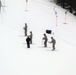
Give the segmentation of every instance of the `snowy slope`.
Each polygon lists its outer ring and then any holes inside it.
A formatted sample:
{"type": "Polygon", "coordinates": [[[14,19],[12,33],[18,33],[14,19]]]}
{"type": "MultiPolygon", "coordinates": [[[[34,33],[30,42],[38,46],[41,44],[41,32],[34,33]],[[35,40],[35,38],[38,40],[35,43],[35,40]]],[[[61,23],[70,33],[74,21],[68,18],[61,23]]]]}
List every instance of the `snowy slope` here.
{"type": "Polygon", "coordinates": [[[5,0],[6,6],[4,9],[5,9],[5,11],[4,13],[2,9],[2,13],[0,15],[0,46],[0,75],[76,75],[76,70],[75,72],[76,66],[76,58],[75,60],[76,54],[76,33],[76,28],[75,30],[76,24],[76,19],[73,15],[68,12],[67,17],[67,24],[63,24],[64,22],[65,16],[64,12],[66,11],[61,8],[52,3],[51,3],[46,0],[29,0],[28,3],[28,12],[24,11],[26,10],[26,4],[25,0],[5,0]],[[42,41],[43,33],[44,35],[46,29],[50,29],[53,30],[54,34],[54,35],[47,35],[50,42],[50,37],[53,36],[56,40],[57,41],[56,45],[56,49],[53,53],[52,49],[51,44],[48,43],[48,48],[44,48],[42,47],[43,45],[42,41]],[[30,30],[31,31],[33,32],[33,44],[32,44],[30,49],[27,49],[26,46],[26,40],[25,42],[26,37],[23,37],[24,35],[23,27],[25,22],[28,24],[28,35],[30,30]],[[56,10],[58,14],[58,23],[56,27],[56,18],[54,10],[54,5],[56,8],[56,10]]]}

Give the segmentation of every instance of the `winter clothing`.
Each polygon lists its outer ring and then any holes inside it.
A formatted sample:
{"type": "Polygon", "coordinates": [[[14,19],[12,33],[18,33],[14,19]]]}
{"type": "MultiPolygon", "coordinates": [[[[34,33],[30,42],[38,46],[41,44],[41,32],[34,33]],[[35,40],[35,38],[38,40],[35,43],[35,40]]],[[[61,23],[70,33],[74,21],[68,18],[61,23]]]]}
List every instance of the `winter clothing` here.
{"type": "Polygon", "coordinates": [[[27,26],[28,28],[27,23],[25,23],[25,27],[23,28],[25,31],[25,36],[27,36],[27,26]]]}
{"type": "Polygon", "coordinates": [[[30,31],[30,40],[31,38],[30,44],[32,44],[32,40],[33,36],[32,31],[30,31]]]}
{"type": "Polygon", "coordinates": [[[52,43],[52,47],[54,51],[55,49],[56,40],[52,37],[51,36],[52,41],[49,43],[52,43]]]}
{"type": "Polygon", "coordinates": [[[27,44],[27,48],[30,48],[30,42],[31,38],[30,40],[29,35],[26,39],[27,44]]]}
{"type": "Polygon", "coordinates": [[[45,33],[43,38],[44,42],[44,47],[47,47],[47,42],[48,40],[46,35],[45,33]]]}

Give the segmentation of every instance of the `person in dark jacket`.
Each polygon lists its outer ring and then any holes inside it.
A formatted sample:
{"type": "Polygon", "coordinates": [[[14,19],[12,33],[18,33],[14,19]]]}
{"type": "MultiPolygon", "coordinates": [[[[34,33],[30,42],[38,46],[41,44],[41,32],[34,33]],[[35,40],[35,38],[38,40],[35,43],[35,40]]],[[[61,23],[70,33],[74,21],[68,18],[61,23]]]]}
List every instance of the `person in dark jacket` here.
{"type": "Polygon", "coordinates": [[[43,38],[44,42],[44,47],[47,47],[47,42],[48,40],[46,35],[45,33],[43,38]]]}
{"type": "Polygon", "coordinates": [[[25,36],[27,36],[27,27],[28,29],[27,23],[25,23],[25,27],[23,28],[25,31],[25,36]]]}
{"type": "Polygon", "coordinates": [[[31,38],[30,44],[32,44],[32,40],[33,36],[32,31],[30,31],[30,40],[31,38]]]}
{"type": "Polygon", "coordinates": [[[30,48],[30,42],[31,40],[29,36],[27,36],[26,40],[27,44],[27,48],[30,48]]]}
{"type": "Polygon", "coordinates": [[[48,43],[52,43],[52,47],[53,49],[51,50],[55,50],[55,48],[56,40],[52,37],[50,38],[52,39],[51,42],[48,43]]]}

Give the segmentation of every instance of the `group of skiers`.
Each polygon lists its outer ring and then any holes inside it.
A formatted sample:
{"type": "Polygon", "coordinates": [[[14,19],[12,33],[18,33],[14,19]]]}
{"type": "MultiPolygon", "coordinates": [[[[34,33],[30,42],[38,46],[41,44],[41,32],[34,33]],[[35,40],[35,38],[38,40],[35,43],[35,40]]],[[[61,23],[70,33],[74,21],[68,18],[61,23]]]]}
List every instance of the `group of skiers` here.
{"type": "Polygon", "coordinates": [[[27,36],[26,40],[27,44],[27,48],[30,48],[30,44],[32,44],[32,40],[33,36],[32,31],[30,31],[30,35],[28,37],[27,32],[27,27],[28,29],[27,23],[25,23],[25,27],[23,28],[25,32],[24,31],[25,35],[26,36],[27,36]]]}
{"type": "MultiPolygon", "coordinates": [[[[32,31],[30,31],[30,35],[27,35],[27,27],[28,29],[27,23],[25,23],[25,27],[23,28],[24,30],[25,36],[27,36],[26,40],[27,46],[27,48],[30,48],[30,44],[32,44],[32,40],[33,36],[32,31]]],[[[52,47],[53,49],[51,50],[55,50],[55,48],[56,40],[52,37],[51,36],[51,41],[49,42],[47,37],[45,33],[44,35],[45,36],[41,39],[44,40],[44,47],[47,47],[47,42],[52,43],[52,47]]]]}
{"type": "Polygon", "coordinates": [[[44,36],[42,40],[44,40],[44,47],[47,47],[47,42],[52,43],[52,47],[53,49],[51,50],[55,50],[55,48],[56,40],[52,37],[51,36],[51,41],[49,42],[47,37],[45,33],[44,36]]]}

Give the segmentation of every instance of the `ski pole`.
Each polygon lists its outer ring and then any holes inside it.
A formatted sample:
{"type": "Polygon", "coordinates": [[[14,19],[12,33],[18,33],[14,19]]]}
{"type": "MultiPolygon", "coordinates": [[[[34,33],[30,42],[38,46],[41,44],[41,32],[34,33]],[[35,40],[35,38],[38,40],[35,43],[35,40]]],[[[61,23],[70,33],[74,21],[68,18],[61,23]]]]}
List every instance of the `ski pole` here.
{"type": "Polygon", "coordinates": [[[43,38],[42,40],[42,47],[43,45],[43,38]]]}

